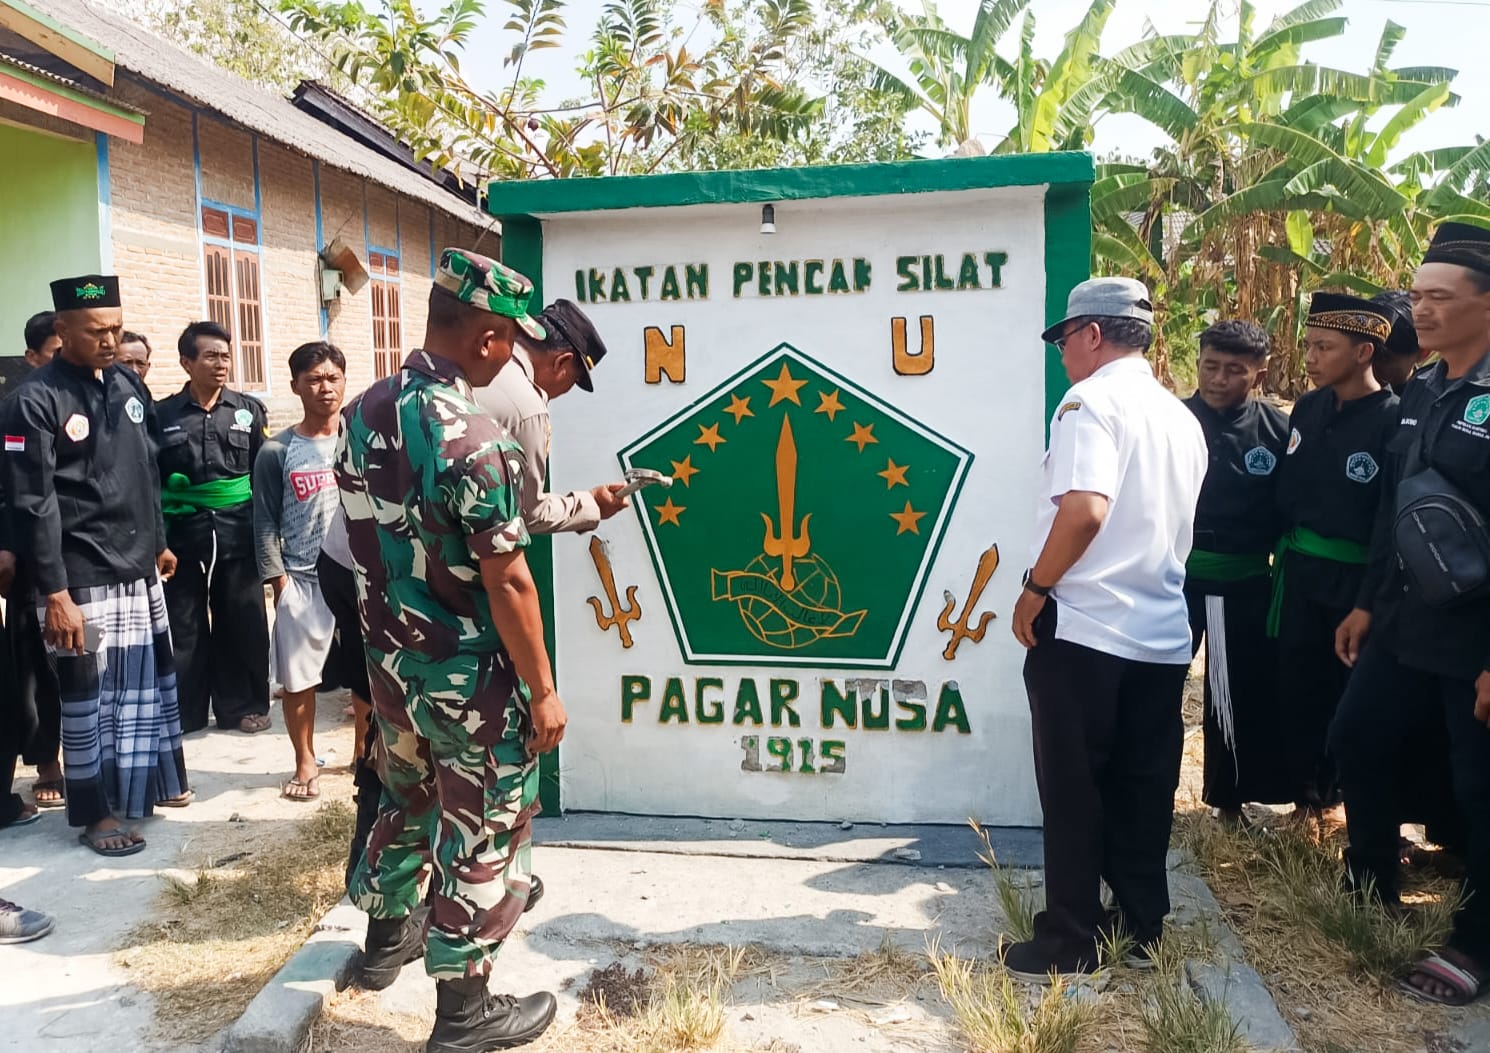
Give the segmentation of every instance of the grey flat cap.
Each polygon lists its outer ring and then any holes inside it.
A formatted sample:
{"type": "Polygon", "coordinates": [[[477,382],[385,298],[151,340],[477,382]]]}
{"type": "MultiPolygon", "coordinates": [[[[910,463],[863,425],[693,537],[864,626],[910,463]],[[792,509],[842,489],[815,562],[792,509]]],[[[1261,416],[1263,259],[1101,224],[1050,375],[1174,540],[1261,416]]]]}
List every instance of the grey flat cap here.
{"type": "Polygon", "coordinates": [[[1054,342],[1067,322],[1074,318],[1092,316],[1133,318],[1148,322],[1153,321],[1153,311],[1148,289],[1141,281],[1120,277],[1101,277],[1084,281],[1073,288],[1069,295],[1065,317],[1048,328],[1040,335],[1044,342],[1054,342]]]}

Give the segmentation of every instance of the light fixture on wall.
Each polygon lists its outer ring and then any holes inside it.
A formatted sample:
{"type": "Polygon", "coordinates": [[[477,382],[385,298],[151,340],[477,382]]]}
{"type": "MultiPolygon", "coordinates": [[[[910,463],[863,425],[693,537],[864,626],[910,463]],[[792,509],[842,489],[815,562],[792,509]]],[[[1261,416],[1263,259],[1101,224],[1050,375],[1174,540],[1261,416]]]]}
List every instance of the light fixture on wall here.
{"type": "Polygon", "coordinates": [[[776,233],[774,204],[766,204],[762,207],[761,216],[760,234],[774,234],[776,233]]]}

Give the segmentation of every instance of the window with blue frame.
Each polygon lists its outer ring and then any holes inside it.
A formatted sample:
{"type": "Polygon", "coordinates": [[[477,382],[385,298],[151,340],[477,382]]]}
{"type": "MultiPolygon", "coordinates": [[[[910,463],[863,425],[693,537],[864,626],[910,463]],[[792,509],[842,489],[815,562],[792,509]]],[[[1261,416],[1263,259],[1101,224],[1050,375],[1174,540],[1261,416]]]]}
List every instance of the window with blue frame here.
{"type": "Polygon", "coordinates": [[[400,368],[402,361],[399,261],[398,255],[382,250],[372,250],[369,254],[369,269],[372,309],[374,362],[376,375],[379,379],[389,376],[400,368]]]}
{"type": "Polygon", "coordinates": [[[252,216],[216,206],[203,206],[201,214],[207,311],[210,319],[227,328],[234,338],[234,360],[230,383],[245,390],[260,391],[266,388],[259,226],[252,216]]]}

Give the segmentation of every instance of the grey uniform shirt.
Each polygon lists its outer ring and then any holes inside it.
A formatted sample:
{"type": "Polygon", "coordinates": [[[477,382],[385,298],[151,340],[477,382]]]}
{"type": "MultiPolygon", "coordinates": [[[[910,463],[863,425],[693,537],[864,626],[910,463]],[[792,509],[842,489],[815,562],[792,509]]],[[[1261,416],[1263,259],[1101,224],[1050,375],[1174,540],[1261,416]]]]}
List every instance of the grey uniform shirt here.
{"type": "Polygon", "coordinates": [[[524,350],[514,346],[513,358],[490,385],[475,391],[476,402],[505,428],[522,449],[524,456],[522,514],[530,535],[589,531],[597,527],[601,520],[598,504],[588,490],[553,495],[545,490],[551,431],[547,395],[533,382],[531,361],[524,350]]]}

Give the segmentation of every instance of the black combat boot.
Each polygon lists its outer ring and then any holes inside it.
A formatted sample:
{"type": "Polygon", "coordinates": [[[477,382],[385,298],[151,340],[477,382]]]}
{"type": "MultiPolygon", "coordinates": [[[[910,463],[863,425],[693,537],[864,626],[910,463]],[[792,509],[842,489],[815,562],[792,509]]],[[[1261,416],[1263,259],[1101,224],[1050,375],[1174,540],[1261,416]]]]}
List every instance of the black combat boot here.
{"type": "Polygon", "coordinates": [[[357,985],[368,990],[382,990],[391,985],[397,978],[403,966],[423,956],[425,947],[425,928],[429,913],[428,905],[422,905],[402,919],[370,919],[365,944],[365,953],[357,985]]]}
{"type": "Polygon", "coordinates": [[[530,876],[530,889],[527,901],[524,909],[524,913],[531,911],[537,904],[544,894],[544,885],[540,878],[536,874],[530,876]]]}
{"type": "Polygon", "coordinates": [[[538,1038],[553,1021],[556,1011],[556,1000],[551,993],[542,992],[519,999],[505,995],[493,995],[488,990],[485,976],[437,982],[437,1018],[426,1047],[426,1053],[482,1053],[524,1045],[538,1038]]]}

